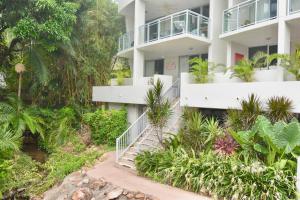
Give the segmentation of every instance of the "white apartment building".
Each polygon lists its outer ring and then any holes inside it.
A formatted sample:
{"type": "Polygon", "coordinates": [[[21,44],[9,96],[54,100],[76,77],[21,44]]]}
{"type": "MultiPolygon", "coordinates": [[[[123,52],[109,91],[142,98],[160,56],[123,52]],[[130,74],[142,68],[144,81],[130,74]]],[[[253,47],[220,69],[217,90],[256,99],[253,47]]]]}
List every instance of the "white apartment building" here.
{"type": "Polygon", "coordinates": [[[250,93],[256,94],[263,100],[273,96],[285,96],[294,101],[294,113],[300,113],[300,82],[296,81],[282,69],[262,70],[256,73],[254,82],[246,83],[230,77],[230,73],[215,73],[212,82],[205,84],[195,84],[189,70],[189,59],[195,57],[200,57],[211,62],[232,66],[242,58],[250,58],[258,51],[287,54],[295,52],[300,41],[300,0],[119,0],[119,13],[125,17],[126,23],[126,33],[120,38],[118,56],[129,59],[133,78],[125,79],[125,85],[119,86],[115,85],[113,80],[111,86],[94,86],[93,91],[93,101],[108,102],[111,108],[119,108],[126,103],[128,110],[129,123],[133,123],[144,111],[146,91],[151,87],[151,80],[160,78],[164,82],[166,90],[172,87],[180,87],[180,94],[178,98],[181,106],[216,109],[238,108],[240,99],[247,98],[250,93]]]}

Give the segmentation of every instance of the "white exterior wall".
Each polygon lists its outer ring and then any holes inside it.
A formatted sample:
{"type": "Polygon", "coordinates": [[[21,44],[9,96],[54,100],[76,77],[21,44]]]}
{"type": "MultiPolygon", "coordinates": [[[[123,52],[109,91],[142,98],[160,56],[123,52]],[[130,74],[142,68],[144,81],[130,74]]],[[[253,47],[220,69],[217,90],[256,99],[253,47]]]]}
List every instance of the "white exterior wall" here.
{"type": "Polygon", "coordinates": [[[227,2],[223,0],[222,1],[218,0],[210,0],[210,35],[211,43],[209,47],[208,57],[208,61],[220,64],[226,64],[227,58],[226,53],[227,49],[227,45],[226,41],[220,39],[219,37],[222,32],[222,17],[223,9],[224,11],[227,7],[227,2]]]}
{"type": "Polygon", "coordinates": [[[248,59],[248,53],[249,55],[248,47],[234,42],[228,42],[227,45],[227,67],[229,67],[235,65],[235,55],[236,53],[244,55],[244,58],[247,59],[248,59]]]}

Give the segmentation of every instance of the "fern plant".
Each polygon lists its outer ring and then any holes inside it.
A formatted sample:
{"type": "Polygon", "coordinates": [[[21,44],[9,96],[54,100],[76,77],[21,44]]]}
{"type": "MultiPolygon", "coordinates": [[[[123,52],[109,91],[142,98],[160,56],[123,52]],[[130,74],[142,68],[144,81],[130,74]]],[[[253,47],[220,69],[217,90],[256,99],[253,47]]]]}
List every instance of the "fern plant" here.
{"type": "Polygon", "coordinates": [[[274,123],[278,121],[282,121],[287,122],[292,119],[293,115],[292,113],[293,105],[292,101],[289,99],[285,97],[271,97],[267,102],[267,111],[269,119],[274,123]]]}
{"type": "Polygon", "coordinates": [[[8,102],[0,102],[0,125],[7,126],[11,129],[17,134],[23,134],[24,131],[29,130],[33,134],[39,134],[43,139],[44,137],[44,130],[43,128],[44,122],[42,119],[30,112],[30,109],[25,108],[20,100],[18,99],[14,96],[10,96],[6,98],[8,102]]]}
{"type": "Polygon", "coordinates": [[[194,58],[189,61],[190,66],[191,64],[192,66],[191,71],[194,76],[196,83],[207,83],[208,81],[208,65],[209,65],[208,61],[200,59],[202,58],[194,58]]]}
{"type": "Polygon", "coordinates": [[[19,148],[21,143],[21,139],[22,135],[18,133],[16,133],[9,129],[8,126],[3,126],[5,125],[1,126],[0,127],[0,160],[2,155],[9,152],[10,151],[15,151],[19,150],[19,148]]]}

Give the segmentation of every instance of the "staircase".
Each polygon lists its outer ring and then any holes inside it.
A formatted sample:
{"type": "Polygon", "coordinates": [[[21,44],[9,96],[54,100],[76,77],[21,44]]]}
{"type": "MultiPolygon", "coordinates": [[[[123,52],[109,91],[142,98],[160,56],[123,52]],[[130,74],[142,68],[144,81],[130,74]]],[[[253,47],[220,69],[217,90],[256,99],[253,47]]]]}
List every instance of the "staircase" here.
{"type": "MultiPolygon", "coordinates": [[[[161,146],[156,135],[148,121],[147,114],[147,110],[117,139],[116,146],[116,162],[121,165],[135,170],[135,166],[134,161],[136,156],[140,153],[144,151],[149,151],[161,148],[161,146]]],[[[178,80],[164,93],[163,97],[168,99],[171,103],[172,114],[165,129],[163,131],[163,138],[166,139],[172,136],[168,133],[174,134],[178,132],[180,125],[181,112],[180,101],[179,99],[180,95],[180,80],[178,80]]]]}

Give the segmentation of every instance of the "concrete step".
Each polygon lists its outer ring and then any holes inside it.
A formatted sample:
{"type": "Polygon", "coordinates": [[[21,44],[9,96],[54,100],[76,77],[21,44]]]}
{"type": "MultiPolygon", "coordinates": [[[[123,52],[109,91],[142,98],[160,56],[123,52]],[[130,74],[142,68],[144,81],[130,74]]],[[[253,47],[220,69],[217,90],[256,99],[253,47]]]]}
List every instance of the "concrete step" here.
{"type": "Polygon", "coordinates": [[[135,163],[133,161],[127,160],[122,157],[119,161],[118,164],[125,167],[135,170],[136,170],[135,163]]]}

